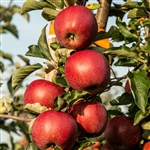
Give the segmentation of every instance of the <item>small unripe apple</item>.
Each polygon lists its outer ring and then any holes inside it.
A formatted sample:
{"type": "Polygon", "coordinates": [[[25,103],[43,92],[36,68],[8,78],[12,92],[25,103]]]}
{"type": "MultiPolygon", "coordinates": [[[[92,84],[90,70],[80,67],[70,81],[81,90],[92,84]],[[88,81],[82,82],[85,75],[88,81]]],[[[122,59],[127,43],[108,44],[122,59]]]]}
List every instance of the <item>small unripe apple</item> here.
{"type": "Polygon", "coordinates": [[[68,58],[65,64],[65,76],[67,81],[72,88],[76,90],[83,90],[87,91],[91,94],[95,94],[103,92],[106,88],[108,84],[110,81],[110,68],[107,60],[104,56],[104,55],[96,51],[92,50],[82,50],[84,51],[80,51],[73,54],[68,58]]]}
{"type": "Polygon", "coordinates": [[[145,143],[142,150],[150,150],[150,141],[149,141],[145,143]]]}
{"type": "Polygon", "coordinates": [[[79,5],[75,6],[70,6],[62,10],[56,17],[54,23],[54,28],[57,40],[65,47],[70,49],[81,50],[86,48],[92,43],[98,32],[98,28],[96,19],[92,12],[87,8],[83,6],[79,5]]]}
{"type": "Polygon", "coordinates": [[[64,93],[64,89],[58,85],[55,84],[49,81],[42,79],[38,79],[33,81],[28,85],[28,86],[25,91],[24,96],[24,105],[29,104],[40,103],[42,106],[46,106],[48,108],[53,108],[55,107],[54,103],[54,99],[58,96],[59,96],[64,93]]]}
{"type": "Polygon", "coordinates": [[[105,137],[106,140],[109,145],[115,150],[133,150],[133,149],[139,141],[140,137],[141,129],[139,125],[133,125],[133,123],[134,123],[132,119],[126,116],[120,115],[121,116],[116,116],[109,121],[107,125],[104,133],[105,137]]]}
{"type": "Polygon", "coordinates": [[[77,124],[75,120],[72,116],[67,113],[63,112],[58,112],[54,110],[48,110],[39,115],[35,120],[32,127],[31,134],[33,140],[37,147],[42,150],[46,150],[54,148],[56,146],[57,146],[62,150],[71,150],[76,141],[78,135],[78,131],[77,124]]]}
{"type": "Polygon", "coordinates": [[[77,123],[79,128],[81,131],[81,136],[91,137],[95,137],[100,135],[104,132],[107,122],[107,112],[105,108],[101,103],[97,102],[91,102],[85,101],[87,102],[78,102],[73,105],[70,111],[70,113],[75,119],[77,123]]]}
{"type": "Polygon", "coordinates": [[[115,150],[111,148],[108,144],[109,143],[105,143],[102,148],[102,150],[115,150]]]}

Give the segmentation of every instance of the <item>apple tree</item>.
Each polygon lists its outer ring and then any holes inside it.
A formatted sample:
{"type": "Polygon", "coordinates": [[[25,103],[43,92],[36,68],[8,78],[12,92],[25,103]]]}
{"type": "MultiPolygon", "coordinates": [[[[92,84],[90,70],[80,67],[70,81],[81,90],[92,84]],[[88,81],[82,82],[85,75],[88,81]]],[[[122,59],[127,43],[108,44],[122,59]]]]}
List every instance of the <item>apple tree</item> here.
{"type": "MultiPolygon", "coordinates": [[[[50,28],[50,34],[48,40],[47,29],[47,24],[43,28],[37,44],[30,45],[25,55],[45,59],[44,64],[28,64],[15,70],[12,76],[12,88],[14,91],[18,90],[27,77],[37,70],[42,69],[45,74],[44,78],[28,83],[22,100],[27,100],[21,108],[24,113],[28,115],[21,119],[13,113],[8,117],[25,122],[30,122],[28,131],[29,143],[25,148],[27,150],[36,149],[49,150],[51,149],[56,150],[84,150],[88,149],[117,150],[144,149],[145,145],[150,139],[150,59],[150,4],[149,0],[133,1],[126,1],[121,5],[113,3],[113,0],[100,0],[96,3],[88,4],[83,0],[52,0],[42,1],[26,0],[22,7],[22,15],[33,10],[41,10],[42,17],[47,20],[50,28]],[[118,67],[129,68],[122,77],[118,77],[114,69],[118,67]],[[116,20],[116,24],[111,26],[107,31],[106,28],[110,16],[115,16],[116,20]],[[58,86],[64,91],[52,98],[58,90],[58,88],[51,90],[54,86],[58,86]],[[119,89],[124,89],[116,95],[111,95],[112,92],[119,89]],[[123,18],[127,15],[128,21],[124,23],[123,18]],[[44,104],[50,101],[53,103],[53,106],[44,104]],[[111,96],[109,100],[106,96],[110,94],[111,96]],[[99,143],[99,147],[93,145],[99,143]]],[[[9,110],[1,112],[0,116],[7,119],[9,110]]],[[[5,107],[7,109],[8,104],[6,100],[5,107]]]]}

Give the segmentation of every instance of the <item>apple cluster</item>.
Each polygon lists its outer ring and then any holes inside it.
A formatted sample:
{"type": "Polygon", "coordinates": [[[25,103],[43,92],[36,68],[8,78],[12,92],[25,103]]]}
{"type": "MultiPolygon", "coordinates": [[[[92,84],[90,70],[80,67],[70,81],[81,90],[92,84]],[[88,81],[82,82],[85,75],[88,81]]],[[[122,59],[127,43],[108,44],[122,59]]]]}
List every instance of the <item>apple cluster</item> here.
{"type": "Polygon", "coordinates": [[[94,15],[90,10],[83,6],[70,6],[63,9],[56,17],[54,23],[54,28],[57,40],[61,45],[69,50],[74,48],[75,52],[70,54],[66,61],[64,65],[64,76],[67,82],[70,87],[69,89],[47,80],[43,79],[39,79],[35,80],[28,85],[24,94],[24,105],[33,105],[38,103],[42,107],[46,107],[47,109],[38,115],[34,121],[31,130],[31,136],[33,141],[40,150],[48,150],[53,149],[57,147],[63,150],[72,150],[75,144],[79,139],[79,137],[85,137],[90,138],[99,136],[104,133],[107,143],[103,148],[103,150],[110,146],[112,150],[126,150],[122,148],[128,148],[128,150],[134,147],[139,139],[140,131],[138,126],[133,127],[133,121],[127,117],[123,116],[119,116],[115,118],[108,123],[108,116],[107,111],[105,107],[101,102],[97,101],[93,101],[92,97],[99,95],[105,91],[110,81],[110,69],[109,64],[105,56],[101,53],[97,51],[90,49],[90,46],[94,40],[97,34],[98,30],[97,22],[94,15]],[[87,91],[88,94],[83,98],[76,101],[70,106],[63,106],[67,108],[67,109],[56,110],[55,101],[57,97],[61,96],[67,92],[71,92],[68,90],[87,91]],[[123,139],[122,134],[127,134],[126,136],[133,136],[132,140],[129,138],[123,139]],[[122,130],[120,130],[120,126],[122,126],[122,130]],[[120,148],[117,149],[118,145],[120,148]],[[130,133],[132,135],[127,135],[130,133]],[[128,132],[129,129],[131,132],[128,132]]]}

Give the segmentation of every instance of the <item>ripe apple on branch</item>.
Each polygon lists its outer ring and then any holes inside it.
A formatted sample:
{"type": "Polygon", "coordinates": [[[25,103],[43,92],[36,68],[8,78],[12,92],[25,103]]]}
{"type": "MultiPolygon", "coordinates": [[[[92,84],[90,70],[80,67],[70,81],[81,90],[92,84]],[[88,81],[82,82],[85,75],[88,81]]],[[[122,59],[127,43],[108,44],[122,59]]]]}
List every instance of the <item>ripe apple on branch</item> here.
{"type": "Polygon", "coordinates": [[[24,66],[15,71],[12,78],[12,85],[15,90],[22,80],[34,71],[38,69],[44,68],[45,75],[47,74],[46,69],[49,70],[50,76],[44,79],[35,80],[28,85],[24,94],[24,106],[31,114],[36,108],[34,121],[30,124],[31,132],[31,139],[34,141],[28,145],[27,150],[31,148],[45,150],[81,150],[92,146],[96,141],[100,142],[100,148],[114,150],[124,150],[137,149],[143,147],[145,143],[149,140],[150,131],[148,118],[150,114],[149,99],[150,81],[147,73],[150,69],[149,33],[145,32],[146,38],[140,36],[144,28],[149,29],[149,18],[145,19],[141,24],[141,17],[136,14],[143,14],[144,17],[149,15],[149,5],[148,1],[140,2],[127,2],[121,6],[116,10],[123,13],[116,19],[116,26],[111,26],[108,32],[100,31],[100,27],[105,28],[107,17],[105,15],[105,24],[99,23],[103,16],[98,18],[98,14],[94,15],[92,10],[97,8],[101,15],[105,12],[111,16],[111,9],[110,11],[111,2],[107,1],[107,13],[105,7],[106,1],[101,0],[101,5],[81,6],[77,1],[71,0],[64,1],[58,0],[57,1],[49,0],[47,1],[39,1],[25,2],[22,8],[22,13],[37,9],[42,9],[42,15],[46,20],[54,22],[54,31],[56,38],[52,43],[47,43],[46,29],[46,25],[42,30],[40,37],[36,45],[29,46],[26,55],[43,58],[45,59],[45,65],[49,68],[45,68],[39,64],[28,66],[24,66]],[[126,92],[120,95],[116,98],[111,97],[110,101],[106,99],[103,95],[112,90],[116,86],[123,87],[123,81],[128,78],[130,82],[130,92],[126,92]],[[126,74],[121,77],[117,77],[113,66],[133,67],[126,74]],[[111,46],[106,48],[99,46],[97,41],[109,38],[112,40],[111,46]],[[123,22],[121,18],[126,12],[131,20],[127,23],[123,22]],[[113,41],[124,42],[119,46],[113,46],[113,41]],[[126,112],[122,110],[120,106],[127,108],[126,112]],[[130,103],[128,98],[132,98],[132,104],[130,100],[130,103]],[[140,12],[135,14],[135,9],[140,12]],[[105,105],[107,101],[109,104],[105,105]]]}

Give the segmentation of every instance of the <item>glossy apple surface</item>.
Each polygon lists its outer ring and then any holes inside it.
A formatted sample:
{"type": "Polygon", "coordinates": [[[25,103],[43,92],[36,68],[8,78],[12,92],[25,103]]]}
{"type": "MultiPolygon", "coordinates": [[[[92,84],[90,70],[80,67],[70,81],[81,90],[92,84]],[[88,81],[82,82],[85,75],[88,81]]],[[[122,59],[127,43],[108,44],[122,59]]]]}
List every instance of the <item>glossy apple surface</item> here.
{"type": "Polygon", "coordinates": [[[95,94],[103,92],[106,88],[110,80],[110,68],[107,59],[100,53],[96,51],[92,50],[82,50],[84,51],[80,51],[73,54],[68,58],[65,64],[65,76],[67,81],[72,88],[76,90],[83,90],[87,91],[91,94],[95,94]]]}
{"type": "Polygon", "coordinates": [[[78,134],[77,124],[73,117],[67,113],[62,112],[58,112],[54,110],[48,110],[39,115],[34,122],[32,127],[31,134],[32,138],[34,142],[38,147],[39,149],[43,150],[47,150],[57,146],[63,150],[71,150],[77,138],[78,134]]]}
{"type": "Polygon", "coordinates": [[[107,125],[104,133],[105,137],[106,140],[109,145],[115,150],[133,150],[136,145],[138,142],[140,138],[140,136],[141,130],[139,125],[133,125],[133,120],[131,118],[121,115],[123,116],[119,115],[121,116],[116,116],[109,121],[107,125]]]}
{"type": "Polygon", "coordinates": [[[107,112],[105,108],[101,103],[95,102],[79,102],[75,104],[71,107],[70,113],[75,119],[78,124],[78,126],[81,132],[81,136],[91,137],[95,137],[100,135],[104,132],[107,122],[107,112]]]}
{"type": "Polygon", "coordinates": [[[81,50],[89,46],[92,42],[96,36],[97,32],[98,34],[98,29],[97,22],[94,15],[93,14],[89,9],[83,6],[79,6],[70,6],[64,9],[56,16],[54,24],[54,28],[57,39],[64,47],[77,50],[81,50]]]}
{"type": "Polygon", "coordinates": [[[64,89],[58,85],[55,84],[49,81],[42,79],[38,79],[33,81],[28,85],[28,86],[25,91],[24,96],[24,105],[29,104],[39,103],[43,106],[45,106],[49,108],[53,108],[55,107],[54,103],[54,99],[58,96],[59,96],[64,93],[64,89]]]}

